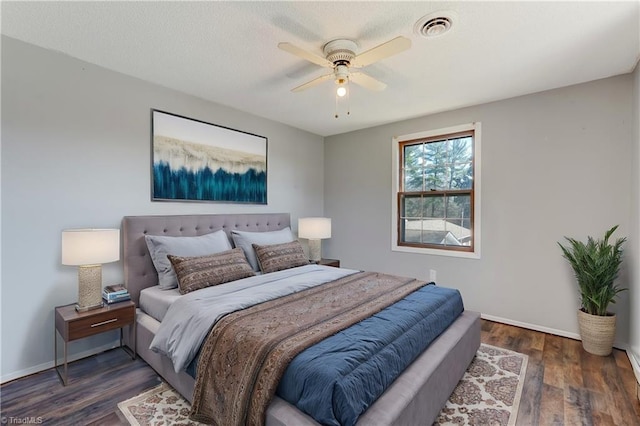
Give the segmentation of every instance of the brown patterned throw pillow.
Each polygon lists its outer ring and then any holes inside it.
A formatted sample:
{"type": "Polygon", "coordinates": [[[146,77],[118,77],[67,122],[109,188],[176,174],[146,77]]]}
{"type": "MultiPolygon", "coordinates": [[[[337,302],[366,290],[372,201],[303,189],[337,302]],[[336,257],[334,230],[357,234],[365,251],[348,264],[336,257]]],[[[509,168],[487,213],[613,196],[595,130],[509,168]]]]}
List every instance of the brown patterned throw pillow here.
{"type": "Polygon", "coordinates": [[[253,244],[261,271],[264,273],[268,273],[309,264],[309,260],[304,253],[303,249],[299,241],[292,241],[292,242],[270,245],[261,245],[253,244]]]}
{"type": "Polygon", "coordinates": [[[256,275],[248,263],[243,252],[240,248],[230,250],[210,255],[194,257],[184,257],[171,255],[167,255],[177,275],[180,293],[185,294],[192,291],[252,276],[256,275]]]}

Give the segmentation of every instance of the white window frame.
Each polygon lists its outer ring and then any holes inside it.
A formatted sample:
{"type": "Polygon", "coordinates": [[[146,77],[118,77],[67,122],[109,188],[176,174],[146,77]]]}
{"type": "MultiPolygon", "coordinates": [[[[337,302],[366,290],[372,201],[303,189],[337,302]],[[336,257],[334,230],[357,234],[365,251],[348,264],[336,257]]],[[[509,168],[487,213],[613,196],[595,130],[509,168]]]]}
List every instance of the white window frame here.
{"type": "Polygon", "coordinates": [[[475,122],[466,124],[393,137],[391,145],[392,151],[392,184],[391,203],[392,207],[391,222],[391,250],[393,251],[475,259],[480,259],[481,250],[481,122],[475,122]],[[400,166],[399,143],[407,141],[467,131],[474,130],[474,147],[474,214],[473,221],[474,243],[474,250],[469,252],[432,248],[411,247],[398,245],[398,205],[397,198],[399,190],[399,174],[400,166]]]}

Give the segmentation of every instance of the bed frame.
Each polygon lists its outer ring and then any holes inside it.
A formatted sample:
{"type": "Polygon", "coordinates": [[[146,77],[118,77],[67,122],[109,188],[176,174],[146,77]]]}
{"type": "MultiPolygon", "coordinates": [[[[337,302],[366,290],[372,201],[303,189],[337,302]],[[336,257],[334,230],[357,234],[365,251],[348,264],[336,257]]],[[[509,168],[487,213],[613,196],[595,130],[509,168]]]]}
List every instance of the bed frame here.
{"type": "MultiPolygon", "coordinates": [[[[403,425],[432,424],[473,358],[480,344],[480,321],[478,312],[464,311],[459,318],[420,355],[358,420],[357,425],[403,425]]],[[[157,275],[144,240],[144,235],[195,236],[206,234],[217,228],[223,228],[229,237],[232,230],[237,229],[247,231],[274,231],[290,226],[290,217],[288,213],[266,214],[185,215],[173,216],[128,216],[123,219],[124,268],[125,282],[133,300],[138,305],[140,290],[158,284],[157,275]]],[[[187,400],[192,401],[195,380],[185,372],[175,373],[169,359],[148,349],[160,323],[138,309],[136,336],[137,353],[143,359],[187,400]]],[[[320,426],[313,419],[282,399],[275,396],[266,412],[266,426],[320,426]]]]}

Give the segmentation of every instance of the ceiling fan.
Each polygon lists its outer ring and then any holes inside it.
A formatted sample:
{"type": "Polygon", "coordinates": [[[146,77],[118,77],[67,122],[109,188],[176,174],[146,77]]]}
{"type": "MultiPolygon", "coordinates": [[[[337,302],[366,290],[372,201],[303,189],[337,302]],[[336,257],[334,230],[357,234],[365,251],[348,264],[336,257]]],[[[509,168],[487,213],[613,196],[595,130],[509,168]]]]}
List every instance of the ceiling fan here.
{"type": "Polygon", "coordinates": [[[330,73],[323,75],[292,89],[292,92],[299,92],[317,85],[327,80],[334,79],[338,85],[337,96],[344,96],[346,92],[346,84],[350,81],[371,90],[378,91],[386,89],[386,84],[360,71],[353,71],[353,69],[359,69],[411,48],[411,41],[407,38],[399,36],[362,53],[356,54],[358,46],[354,41],[347,39],[336,39],[325,44],[323,48],[325,58],[286,42],[279,43],[278,47],[283,50],[317,65],[331,69],[330,73]]]}

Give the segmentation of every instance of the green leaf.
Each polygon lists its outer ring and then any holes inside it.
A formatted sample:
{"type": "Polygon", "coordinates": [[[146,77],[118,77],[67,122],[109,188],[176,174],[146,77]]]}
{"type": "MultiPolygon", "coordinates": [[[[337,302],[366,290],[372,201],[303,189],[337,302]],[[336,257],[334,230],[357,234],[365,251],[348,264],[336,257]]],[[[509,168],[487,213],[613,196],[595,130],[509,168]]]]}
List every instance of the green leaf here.
{"type": "Polygon", "coordinates": [[[564,237],[568,244],[564,245],[558,242],[564,257],[569,263],[573,269],[581,299],[581,304],[584,311],[593,315],[606,316],[609,303],[615,303],[615,299],[619,293],[628,289],[618,287],[615,283],[621,266],[623,251],[622,246],[627,238],[618,238],[613,245],[609,243],[609,239],[619,226],[615,225],[605,233],[602,239],[597,240],[589,236],[586,243],[577,240],[569,237],[564,237]]]}

